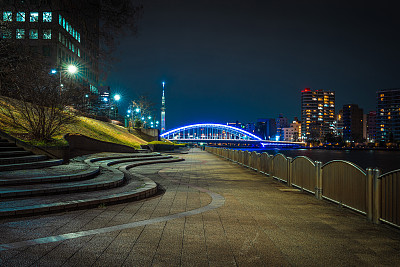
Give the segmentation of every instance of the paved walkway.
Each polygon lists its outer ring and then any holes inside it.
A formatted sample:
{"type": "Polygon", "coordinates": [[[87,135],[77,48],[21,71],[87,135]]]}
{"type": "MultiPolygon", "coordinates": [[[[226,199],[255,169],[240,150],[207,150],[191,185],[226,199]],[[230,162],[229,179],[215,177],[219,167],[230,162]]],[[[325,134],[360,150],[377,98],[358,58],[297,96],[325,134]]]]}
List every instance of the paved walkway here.
{"type": "Polygon", "coordinates": [[[281,265],[316,266],[331,266],[400,265],[400,231],[383,225],[377,226],[367,222],[364,217],[325,201],[320,201],[308,194],[293,190],[267,177],[199,150],[181,156],[187,161],[175,163],[143,166],[132,169],[135,173],[147,176],[161,185],[166,190],[164,194],[143,201],[42,216],[16,219],[0,220],[0,266],[188,266],[270,266],[281,265]]]}

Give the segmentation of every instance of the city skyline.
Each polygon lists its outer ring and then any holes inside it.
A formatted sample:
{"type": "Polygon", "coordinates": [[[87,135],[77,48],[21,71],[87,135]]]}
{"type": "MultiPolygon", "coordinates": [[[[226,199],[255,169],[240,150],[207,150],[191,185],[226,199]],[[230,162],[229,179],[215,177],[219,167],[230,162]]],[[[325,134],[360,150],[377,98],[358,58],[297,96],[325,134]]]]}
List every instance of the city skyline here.
{"type": "Polygon", "coordinates": [[[127,100],[143,94],[149,94],[155,103],[159,114],[161,93],[160,86],[163,80],[169,88],[165,95],[168,100],[167,129],[194,123],[210,122],[223,123],[237,120],[245,122],[267,117],[276,117],[280,112],[289,118],[300,117],[301,111],[300,99],[302,90],[306,88],[336,91],[336,111],[345,104],[357,104],[366,111],[375,110],[376,102],[376,91],[387,88],[398,88],[400,83],[396,70],[400,54],[398,50],[399,38],[396,33],[400,24],[395,18],[393,3],[388,2],[372,5],[360,2],[345,2],[323,3],[316,1],[301,3],[290,1],[276,3],[251,1],[244,3],[240,1],[190,1],[146,1],[142,19],[138,25],[139,31],[137,36],[121,40],[118,54],[120,58],[109,77],[109,85],[127,100]]]}

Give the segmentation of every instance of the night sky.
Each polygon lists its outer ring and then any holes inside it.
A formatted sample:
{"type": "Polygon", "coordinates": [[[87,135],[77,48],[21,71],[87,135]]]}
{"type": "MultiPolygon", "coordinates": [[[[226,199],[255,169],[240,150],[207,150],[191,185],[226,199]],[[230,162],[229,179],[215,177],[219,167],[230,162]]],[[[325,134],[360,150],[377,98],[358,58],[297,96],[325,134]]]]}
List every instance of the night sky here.
{"type": "Polygon", "coordinates": [[[130,99],[146,93],[156,104],[158,118],[161,103],[162,81],[166,81],[166,128],[170,129],[193,123],[209,122],[224,123],[238,120],[244,123],[255,122],[259,118],[276,118],[280,112],[291,120],[296,116],[300,117],[300,91],[304,88],[332,90],[336,92],[336,113],[345,104],[355,103],[364,109],[364,113],[375,109],[375,97],[377,89],[400,88],[400,22],[399,9],[394,2],[376,1],[374,5],[358,1],[299,1],[177,0],[144,0],[144,9],[137,36],[121,39],[117,54],[120,59],[115,65],[107,81],[114,91],[121,93],[123,98],[122,107],[126,107],[130,99]]]}

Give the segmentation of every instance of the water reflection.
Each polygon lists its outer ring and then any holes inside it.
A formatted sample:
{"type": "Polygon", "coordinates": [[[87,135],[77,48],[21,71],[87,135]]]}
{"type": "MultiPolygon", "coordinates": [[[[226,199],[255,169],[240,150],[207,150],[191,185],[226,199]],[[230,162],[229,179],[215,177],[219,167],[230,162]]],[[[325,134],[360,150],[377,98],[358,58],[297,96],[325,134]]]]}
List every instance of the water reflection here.
{"type": "Polygon", "coordinates": [[[332,160],[344,160],[352,162],[364,169],[369,168],[375,168],[377,167],[385,173],[393,170],[400,169],[400,151],[367,150],[334,150],[312,149],[271,149],[267,150],[263,149],[243,149],[245,148],[239,150],[255,151],[259,153],[266,152],[273,155],[281,153],[289,157],[305,156],[315,161],[316,160],[326,163],[332,160]]]}

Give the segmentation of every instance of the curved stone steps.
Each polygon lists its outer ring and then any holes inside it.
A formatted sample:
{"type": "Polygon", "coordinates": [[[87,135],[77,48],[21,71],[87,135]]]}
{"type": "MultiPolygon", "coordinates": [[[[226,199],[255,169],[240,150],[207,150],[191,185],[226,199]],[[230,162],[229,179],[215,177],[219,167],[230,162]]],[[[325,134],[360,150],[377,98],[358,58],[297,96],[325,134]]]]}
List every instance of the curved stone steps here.
{"type": "Polygon", "coordinates": [[[136,154],[128,153],[122,154],[118,153],[117,155],[101,156],[103,155],[96,154],[96,156],[91,157],[85,160],[85,162],[89,163],[93,163],[106,160],[113,160],[133,158],[145,158],[150,157],[161,156],[161,154],[159,153],[134,153],[136,154]]]}
{"type": "Polygon", "coordinates": [[[7,140],[4,142],[5,141],[1,142],[0,143],[0,147],[17,147],[15,143],[13,143],[7,142],[7,140]]]}
{"type": "Polygon", "coordinates": [[[45,184],[22,185],[18,186],[4,186],[0,188],[0,199],[16,197],[36,196],[41,195],[46,195],[67,193],[83,191],[97,190],[101,190],[116,187],[120,185],[124,182],[124,177],[123,173],[116,173],[105,170],[103,170],[99,175],[89,180],[81,181],[52,184],[51,183],[45,184]]]}
{"type": "Polygon", "coordinates": [[[22,156],[26,156],[31,155],[33,154],[29,151],[22,150],[20,151],[6,151],[0,152],[0,158],[6,158],[15,156],[19,157],[22,156]]]}
{"type": "Polygon", "coordinates": [[[48,167],[55,166],[63,164],[63,160],[61,159],[49,159],[51,160],[47,160],[32,162],[14,164],[0,165],[0,171],[7,171],[18,170],[35,169],[48,167]]]}
{"type": "MultiPolygon", "coordinates": [[[[147,160],[145,161],[156,160],[170,159],[173,157],[169,155],[165,156],[160,155],[158,156],[142,158],[128,158],[110,159],[112,160],[106,159],[96,160],[95,162],[98,163],[100,162],[101,167],[102,166],[106,166],[110,167],[115,165],[129,162],[133,162],[147,160]]],[[[89,160],[84,161],[89,164],[93,162],[89,159],[89,160]]]]}
{"type": "Polygon", "coordinates": [[[94,191],[66,194],[59,194],[51,196],[44,196],[14,200],[15,199],[0,202],[0,217],[6,217],[32,215],[44,213],[65,211],[67,210],[97,206],[101,204],[111,204],[129,201],[139,200],[156,194],[157,190],[157,185],[151,180],[142,176],[136,176],[127,170],[136,166],[150,164],[174,162],[184,160],[177,158],[169,158],[167,159],[159,159],[139,161],[131,164],[125,165],[119,168],[120,170],[110,167],[106,167],[114,175],[118,173],[126,177],[126,183],[122,186],[113,188],[106,190],[94,191]]]}
{"type": "MultiPolygon", "coordinates": [[[[100,173],[100,167],[93,166],[88,168],[80,169],[76,168],[76,172],[70,168],[61,172],[60,170],[58,173],[49,171],[50,168],[43,170],[33,170],[29,173],[23,173],[23,171],[16,171],[9,173],[4,172],[0,174],[0,186],[26,185],[30,184],[49,183],[58,183],[76,181],[84,180],[92,178],[100,173]]],[[[61,166],[51,167],[52,169],[56,168],[61,166]]]]}
{"type": "Polygon", "coordinates": [[[27,156],[17,156],[5,158],[0,158],[0,168],[1,166],[2,165],[17,164],[33,162],[42,161],[47,159],[47,156],[43,155],[29,155],[27,156]]]}
{"type": "Polygon", "coordinates": [[[23,148],[14,146],[15,147],[0,147],[0,152],[4,152],[15,151],[25,151],[23,148]]]}

